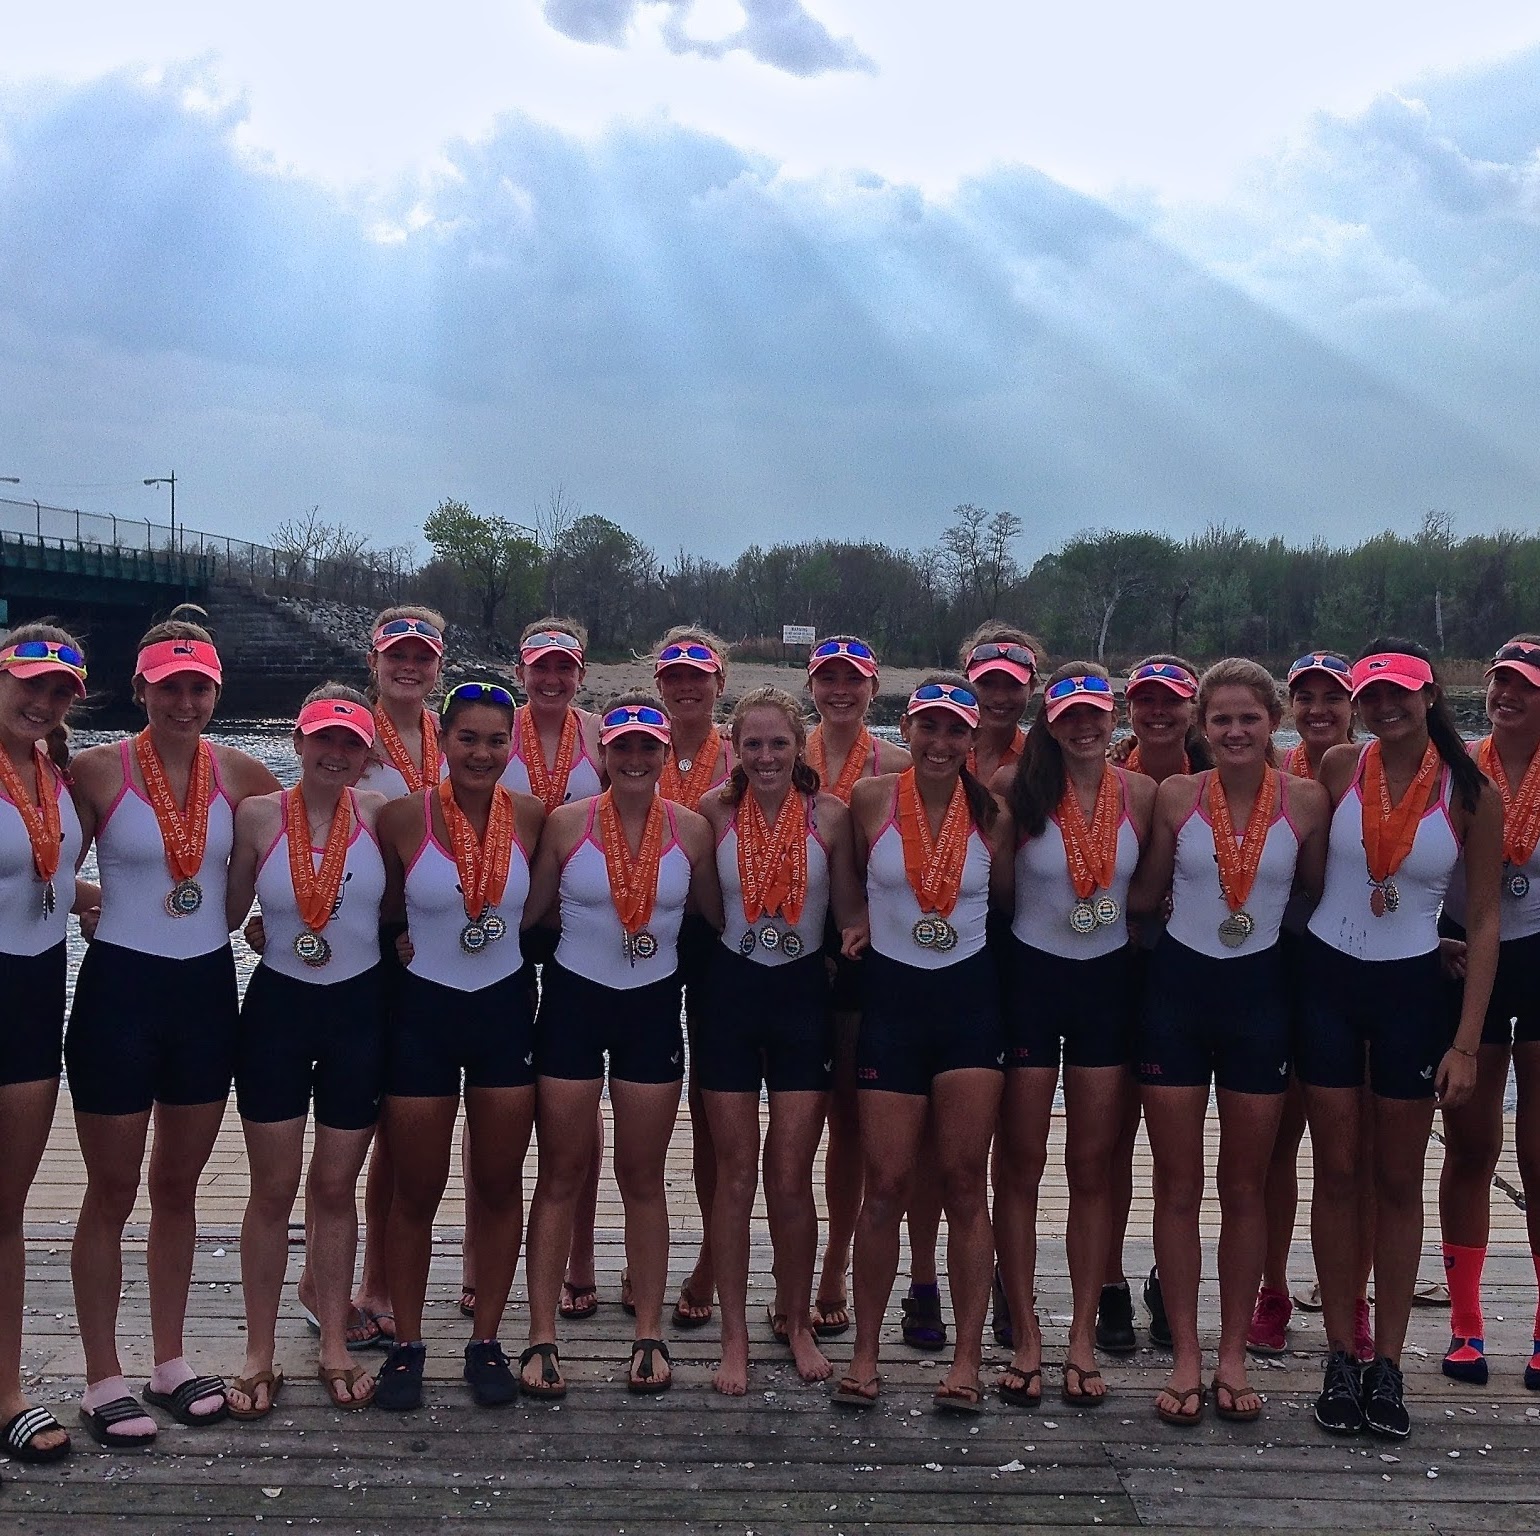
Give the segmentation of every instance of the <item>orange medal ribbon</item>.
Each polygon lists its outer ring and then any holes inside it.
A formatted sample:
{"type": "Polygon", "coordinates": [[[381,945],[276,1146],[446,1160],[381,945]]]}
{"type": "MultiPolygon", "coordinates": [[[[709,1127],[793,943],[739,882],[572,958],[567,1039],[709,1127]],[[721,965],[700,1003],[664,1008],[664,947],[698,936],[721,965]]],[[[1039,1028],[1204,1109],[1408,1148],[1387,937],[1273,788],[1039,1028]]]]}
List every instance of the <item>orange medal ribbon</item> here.
{"type": "Polygon", "coordinates": [[[859,779],[873,751],[873,738],[863,723],[845,759],[837,779],[831,784],[829,780],[826,750],[820,725],[809,734],[805,758],[819,775],[821,787],[848,805],[854,785],[859,779]]]}
{"type": "Polygon", "coordinates": [[[675,751],[671,749],[663,768],[659,788],[662,797],[682,805],[687,809],[696,810],[702,798],[709,787],[721,748],[721,737],[717,727],[713,724],[693,757],[688,773],[680,774],[675,751]]]}
{"type": "Polygon", "coordinates": [[[1512,790],[1494,741],[1490,735],[1481,740],[1478,749],[1478,765],[1499,789],[1504,811],[1503,852],[1505,863],[1519,870],[1531,860],[1540,841],[1540,751],[1532,755],[1516,795],[1512,790]]]}
{"type": "Polygon", "coordinates": [[[800,794],[792,789],[786,795],[772,828],[752,792],[745,794],[736,811],[737,856],[745,918],[751,924],[763,916],[780,916],[794,928],[801,919],[808,882],[805,802],[800,794]]]}
{"type": "Polygon", "coordinates": [[[946,917],[953,911],[959,895],[971,825],[967,798],[960,779],[956,783],[938,835],[933,838],[912,767],[899,775],[897,816],[906,874],[923,911],[946,917]]]}
{"type": "Polygon", "coordinates": [[[532,793],[542,800],[548,812],[553,811],[565,802],[570,771],[575,758],[578,735],[578,724],[575,712],[570,708],[565,711],[554,767],[546,768],[540,735],[530,707],[527,703],[518,713],[520,740],[520,754],[525,762],[532,793]]]}
{"type": "Polygon", "coordinates": [[[1078,898],[1085,902],[1097,889],[1109,890],[1115,874],[1119,824],[1119,794],[1116,774],[1104,768],[1089,827],[1073,784],[1066,782],[1058,809],[1058,818],[1068,873],[1078,898]]]}
{"type": "Polygon", "coordinates": [[[199,739],[190,775],[185,809],[178,808],[160,757],[151,740],[149,729],[145,727],[135,739],[134,748],[149,800],[160,830],[169,868],[179,883],[191,880],[201,868],[205,852],[212,776],[212,752],[206,740],[199,739]]]}
{"type": "Polygon", "coordinates": [[[1222,894],[1231,912],[1239,912],[1244,908],[1253,888],[1264,848],[1281,793],[1279,770],[1266,768],[1241,839],[1238,845],[1225,791],[1216,771],[1208,775],[1209,814],[1222,894]]]}
{"type": "Polygon", "coordinates": [[[410,793],[417,794],[429,785],[439,783],[440,760],[436,720],[426,708],[421,717],[422,770],[415,766],[393,721],[384,709],[376,708],[375,715],[377,734],[390,762],[402,776],[410,793]]]}
{"type": "MultiPolygon", "coordinates": [[[[1140,749],[1136,744],[1123,765],[1131,772],[1146,772],[1142,765],[1140,749]]],[[[1189,758],[1184,748],[1180,773],[1186,775],[1191,773],[1191,766],[1189,758]]]]}
{"type": "Polygon", "coordinates": [[[607,790],[600,796],[597,813],[613,905],[628,935],[634,935],[645,929],[651,918],[656,898],[661,851],[664,810],[662,797],[655,797],[650,806],[638,853],[633,859],[611,792],[607,790]]]}
{"type": "Polygon", "coordinates": [[[1362,784],[1362,834],[1371,880],[1382,887],[1399,868],[1412,847],[1419,822],[1427,808],[1428,791],[1440,762],[1436,747],[1429,741],[1416,774],[1401,800],[1392,807],[1383,767],[1380,742],[1371,742],[1364,757],[1362,784]]]}
{"type": "Polygon", "coordinates": [[[301,789],[297,787],[284,795],[289,867],[299,915],[310,933],[320,933],[330,920],[340,892],[350,839],[351,813],[349,797],[345,794],[339,798],[328,832],[319,869],[313,863],[309,820],[301,789]]]}
{"type": "Polygon", "coordinates": [[[38,802],[33,804],[9,755],[0,750],[0,786],[14,805],[24,824],[30,841],[34,866],[39,881],[49,884],[59,867],[62,834],[59,807],[54,788],[54,778],[46,752],[40,746],[34,748],[38,802]]]}
{"type": "MultiPolygon", "coordinates": [[[[1026,747],[1026,734],[1024,729],[1018,724],[1010,745],[1002,755],[997,766],[997,771],[1019,760],[1026,747]]],[[[970,748],[967,761],[968,770],[977,776],[977,748],[970,748]]]]}
{"type": "Polygon", "coordinates": [[[494,786],[484,837],[479,840],[474,828],[456,801],[451,781],[446,779],[438,784],[438,794],[455,861],[467,919],[473,923],[501,901],[507,884],[514,838],[515,815],[512,795],[500,785],[494,786]]]}
{"type": "Polygon", "coordinates": [[[1301,742],[1289,750],[1284,762],[1283,771],[1293,776],[1314,780],[1314,776],[1305,744],[1301,742]]]}

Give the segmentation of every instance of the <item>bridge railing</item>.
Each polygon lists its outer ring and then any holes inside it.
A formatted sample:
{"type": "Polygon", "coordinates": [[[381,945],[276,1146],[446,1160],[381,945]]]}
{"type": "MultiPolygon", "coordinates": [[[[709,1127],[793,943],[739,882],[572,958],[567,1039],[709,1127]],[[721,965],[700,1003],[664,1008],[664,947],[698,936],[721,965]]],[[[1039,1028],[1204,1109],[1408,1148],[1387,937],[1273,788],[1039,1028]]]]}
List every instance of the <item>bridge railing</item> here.
{"type": "Polygon", "coordinates": [[[194,559],[203,581],[231,583],[285,596],[332,598],[365,605],[379,605],[397,601],[413,569],[400,551],[359,550],[339,555],[317,556],[275,548],[179,525],[174,536],[170,525],[0,497],[0,534],[25,538],[40,545],[103,551],[143,551],[194,559]]]}

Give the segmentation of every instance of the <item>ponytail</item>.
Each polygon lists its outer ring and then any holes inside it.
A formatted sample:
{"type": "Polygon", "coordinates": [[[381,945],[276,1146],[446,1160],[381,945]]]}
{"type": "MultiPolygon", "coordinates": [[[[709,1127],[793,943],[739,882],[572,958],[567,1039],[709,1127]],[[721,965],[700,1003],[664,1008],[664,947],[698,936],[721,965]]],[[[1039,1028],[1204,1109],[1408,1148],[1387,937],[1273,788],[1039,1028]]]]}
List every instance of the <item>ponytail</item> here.
{"type": "Polygon", "coordinates": [[[987,835],[993,828],[998,815],[999,806],[989,789],[964,765],[960,772],[960,778],[973,822],[980,832],[987,835]]]}
{"type": "Polygon", "coordinates": [[[1475,814],[1485,780],[1483,773],[1468,751],[1441,690],[1428,712],[1427,727],[1430,738],[1451,774],[1455,790],[1461,804],[1468,814],[1475,814]]]}

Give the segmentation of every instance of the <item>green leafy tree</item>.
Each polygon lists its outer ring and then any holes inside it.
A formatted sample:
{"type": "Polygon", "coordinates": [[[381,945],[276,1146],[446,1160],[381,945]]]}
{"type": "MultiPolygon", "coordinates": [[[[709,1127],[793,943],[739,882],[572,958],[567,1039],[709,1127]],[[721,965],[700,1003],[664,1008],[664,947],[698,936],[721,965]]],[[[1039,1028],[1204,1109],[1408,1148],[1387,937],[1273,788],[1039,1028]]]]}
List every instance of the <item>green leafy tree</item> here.
{"type": "Polygon", "coordinates": [[[456,572],[479,608],[481,625],[488,630],[495,627],[498,611],[511,597],[521,612],[535,605],[543,582],[544,557],[538,543],[523,529],[500,517],[477,514],[464,502],[445,498],[425,520],[423,534],[439,560],[456,572]]]}

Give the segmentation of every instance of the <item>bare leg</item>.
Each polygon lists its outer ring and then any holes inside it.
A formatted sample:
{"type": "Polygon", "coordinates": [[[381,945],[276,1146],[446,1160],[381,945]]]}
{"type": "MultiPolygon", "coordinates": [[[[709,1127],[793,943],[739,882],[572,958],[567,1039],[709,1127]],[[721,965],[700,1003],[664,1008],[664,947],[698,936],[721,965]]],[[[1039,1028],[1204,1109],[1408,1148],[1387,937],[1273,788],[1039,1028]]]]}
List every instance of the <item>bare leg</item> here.
{"type": "Polygon", "coordinates": [[[474,1173],[466,1188],[475,1187],[479,1202],[474,1338],[482,1341],[497,1338],[517,1265],[523,1233],[523,1168],[534,1122],[536,1089],[531,1087],[466,1088],[467,1130],[465,1141],[474,1173]]]}
{"type": "Polygon", "coordinates": [[[359,1311],[390,1320],[391,1326],[383,1330],[390,1339],[394,1337],[393,1313],[387,1275],[386,1254],[394,1185],[394,1170],[389,1135],[388,1102],[382,1105],[373,1141],[365,1187],[365,1217],[362,1272],[353,1300],[359,1311]]]}
{"type": "MultiPolygon", "coordinates": [[[[1066,1360],[1088,1373],[1095,1368],[1095,1324],[1111,1238],[1112,1212],[1110,1171],[1116,1156],[1123,1123],[1119,1111],[1128,1091],[1129,1073],[1122,1067],[1072,1067],[1065,1067],[1066,1137],[1065,1158],[1069,1205],[1065,1236],[1073,1299],[1066,1360]]],[[[1085,1380],[1083,1389],[1092,1397],[1104,1395],[1106,1386],[1098,1380],[1085,1380]]]]}
{"type": "Polygon", "coordinates": [[[812,1187],[812,1169],[825,1116],[827,1095],[815,1092],[782,1092],[770,1094],[769,1130],[765,1145],[764,1171],[768,1221],[773,1249],[777,1291],[786,1310],[789,1346],[802,1381],[825,1380],[832,1368],[817,1343],[810,1324],[812,1272],[817,1248],[817,1216],[812,1187]]]}
{"type": "MultiPolygon", "coordinates": [[[[349,1368],[348,1342],[351,1284],[358,1240],[357,1183],[372,1137],[372,1128],[345,1130],[317,1124],[307,1182],[307,1209],[313,1249],[311,1268],[316,1288],[317,1315],[321,1325],[319,1361],[325,1367],[345,1370],[349,1368]]],[[[351,1390],[355,1400],[372,1395],[372,1380],[360,1379],[351,1390]]]]}
{"type": "MultiPolygon", "coordinates": [[[[689,1073],[687,1099],[692,1135],[692,1173],[702,1225],[702,1241],[690,1274],[682,1288],[677,1309],[702,1322],[709,1317],[716,1288],[711,1225],[711,1215],[715,1201],[716,1157],[710,1124],[696,1072],[689,1073]]],[[[693,1053],[695,1022],[689,1015],[687,1002],[686,1023],[693,1053]]],[[[611,1098],[614,1103],[614,1086],[612,1081],[611,1098]]],[[[657,1336],[656,1332],[638,1337],[657,1336]]]]}
{"type": "Polygon", "coordinates": [[[1125,1075],[1118,1135],[1114,1145],[1108,1188],[1110,1223],[1107,1257],[1103,1278],[1104,1285],[1126,1284],[1126,1257],[1124,1251],[1133,1195],[1133,1160],[1142,1107],[1137,1085],[1125,1075]]]}
{"type": "MultiPolygon", "coordinates": [[[[0,1163],[0,1424],[31,1406],[21,1388],[20,1365],[25,1276],[24,1211],[27,1195],[38,1169],[52,1124],[58,1093],[58,1077],[43,1080],[0,1086],[0,1125],[5,1126],[6,1152],[0,1163]]],[[[38,1451],[50,1449],[68,1440],[64,1431],[56,1429],[37,1434],[32,1443],[38,1451]]]]}
{"type": "Polygon", "coordinates": [[[388,1286],[395,1310],[396,1339],[404,1345],[422,1341],[422,1317],[432,1246],[432,1225],[447,1184],[455,1123],[459,1105],[458,1096],[391,1096],[389,1101],[395,1185],[391,1205],[386,1253],[388,1286]]]}
{"type": "Polygon", "coordinates": [[[1359,1088],[1323,1088],[1305,1084],[1304,1096],[1311,1137],[1314,1191],[1312,1202],[1312,1241],[1329,1350],[1353,1353],[1354,1305],[1358,1281],[1358,1231],[1360,1182],[1371,1175],[1359,1165],[1360,1129],[1363,1095],[1359,1088]]]}
{"type": "Polygon", "coordinates": [[[1377,1354],[1399,1365],[1421,1253],[1424,1221],[1423,1172],[1434,1107],[1434,1100],[1397,1100],[1374,1095],[1375,1157],[1373,1172],[1376,1194],[1375,1285],[1375,1342],[1377,1354]]]}
{"type": "Polygon", "coordinates": [[[1305,1129],[1304,1093],[1297,1079],[1291,1077],[1267,1173],[1265,1195],[1267,1242],[1261,1285],[1287,1295],[1289,1289],[1288,1266],[1298,1204],[1298,1156],[1305,1129]]]}
{"type": "Polygon", "coordinates": [[[841,1311],[848,1315],[846,1278],[855,1226],[862,1199],[863,1163],[855,1069],[855,1047],[860,1015],[841,1012],[834,1017],[835,1061],[833,1084],[828,1103],[824,1179],[828,1223],[827,1240],[815,1294],[830,1322],[838,1323],[841,1311]]]}
{"type": "Polygon", "coordinates": [[[1443,1241],[1465,1247],[1486,1249],[1490,1232],[1491,1186],[1503,1145],[1503,1099],[1507,1083],[1510,1053],[1506,1046],[1484,1044],[1479,1048],[1475,1094],[1463,1105],[1442,1110],[1445,1139],[1445,1150],[1440,1179],[1439,1202],[1443,1241]]]}
{"type": "Polygon", "coordinates": [[[1006,1070],[995,1147],[994,1170],[994,1242],[1010,1309],[1013,1331],[1012,1368],[1025,1378],[1042,1368],[1042,1339],[1034,1308],[1038,1194],[1045,1167],[1052,1105],[1058,1077],[1056,1068],[1023,1067],[1006,1070]]]}
{"type": "Polygon", "coordinates": [[[558,1306],[562,1315],[569,1315],[574,1309],[573,1292],[578,1296],[594,1291],[596,1279],[595,1250],[595,1228],[598,1194],[605,1147],[605,1133],[603,1113],[602,1106],[595,1108],[595,1129],[594,1152],[590,1161],[588,1175],[577,1196],[566,1268],[564,1291],[558,1306]]]}
{"type": "Polygon", "coordinates": [[[711,1121],[716,1158],[715,1200],[712,1217],[721,1319],[722,1361],[712,1381],[715,1390],[728,1396],[743,1396],[747,1390],[749,1343],[746,1313],[750,1242],[750,1220],[758,1179],[760,1139],[759,1094],[709,1091],[704,1094],[705,1110],[711,1121]]]}

